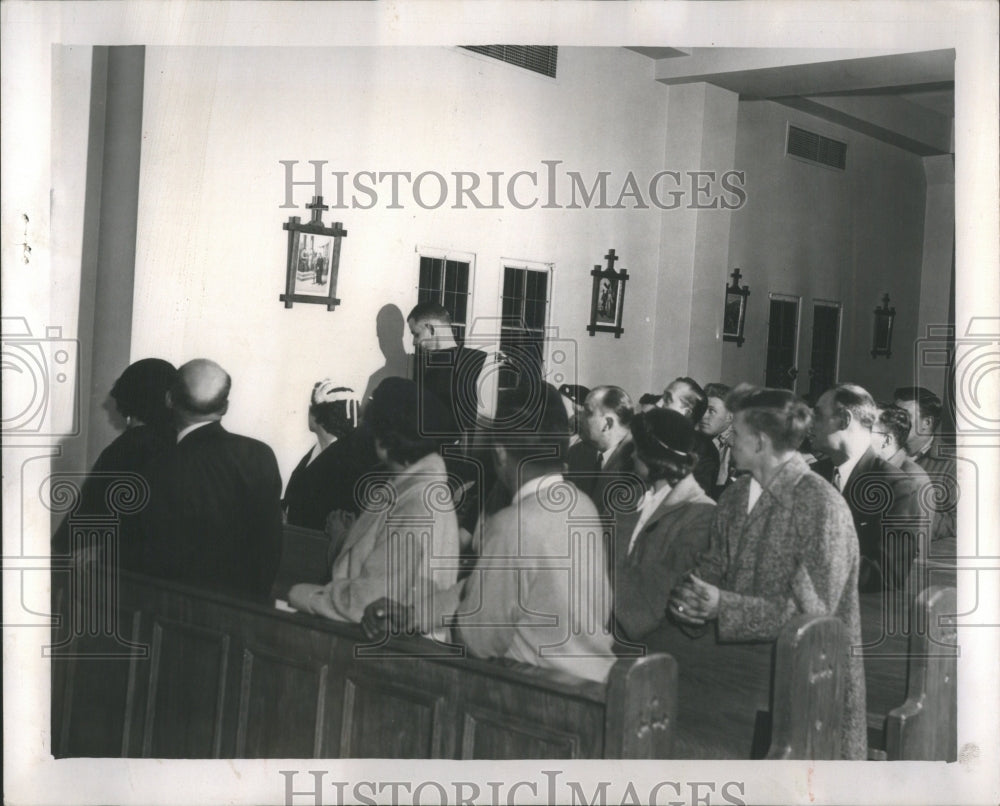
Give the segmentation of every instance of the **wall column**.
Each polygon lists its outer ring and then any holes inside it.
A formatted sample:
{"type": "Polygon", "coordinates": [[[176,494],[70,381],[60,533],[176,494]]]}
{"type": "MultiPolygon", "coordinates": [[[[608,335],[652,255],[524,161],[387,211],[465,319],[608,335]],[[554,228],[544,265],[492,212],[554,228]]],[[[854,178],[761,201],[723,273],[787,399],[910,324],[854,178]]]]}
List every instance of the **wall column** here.
{"type": "Polygon", "coordinates": [[[652,351],[651,388],[659,392],[674,377],[687,374],[703,383],[721,380],[723,291],[731,269],[728,263],[731,214],[721,202],[735,203],[734,194],[721,192],[720,176],[734,167],[739,95],[703,82],[669,87],[665,170],[680,172],[684,194],[680,208],[662,212],[656,311],[656,334],[652,351]],[[714,177],[692,178],[691,172],[713,172],[714,177]]]}
{"type": "Polygon", "coordinates": [[[118,434],[103,405],[114,381],[130,362],[130,353],[142,122],[145,48],[140,46],[94,48],[91,93],[91,106],[79,317],[81,422],[86,445],[86,469],[91,466],[103,448],[118,434]]]}
{"type": "MultiPolygon", "coordinates": [[[[926,193],[922,263],[920,276],[919,321],[925,329],[918,337],[927,337],[926,326],[946,326],[954,319],[949,317],[953,286],[955,219],[955,183],[953,154],[922,158],[926,183],[926,193]]],[[[938,370],[939,376],[924,379],[938,382],[934,390],[940,395],[944,382],[944,368],[938,370]]]]}

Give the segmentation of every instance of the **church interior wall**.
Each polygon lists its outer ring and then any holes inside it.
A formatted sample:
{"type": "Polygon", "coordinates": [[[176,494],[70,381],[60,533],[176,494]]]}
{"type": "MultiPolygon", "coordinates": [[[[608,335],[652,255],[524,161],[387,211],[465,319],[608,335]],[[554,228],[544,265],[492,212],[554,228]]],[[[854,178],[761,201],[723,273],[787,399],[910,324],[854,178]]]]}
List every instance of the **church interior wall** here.
{"type": "MultiPolygon", "coordinates": [[[[647,353],[653,332],[659,222],[657,209],[548,209],[543,160],[561,160],[557,204],[571,204],[566,171],[578,171],[589,186],[601,171],[608,171],[609,206],[629,171],[646,178],[661,169],[667,89],[653,80],[649,60],[619,48],[561,48],[558,79],[552,80],[452,48],[230,49],[147,48],[132,346],[133,359],[156,354],[178,363],[201,354],[219,361],[235,378],[226,426],[274,445],[285,476],[312,440],[305,427],[308,394],[314,381],[326,375],[359,391],[384,362],[376,335],[376,317],[383,305],[396,305],[404,316],[417,301],[417,245],[475,254],[472,316],[487,320],[498,315],[503,259],[553,264],[549,323],[576,354],[577,372],[567,371],[565,382],[613,383],[639,394],[649,386],[647,353]],[[451,209],[453,199],[436,209],[421,209],[401,183],[400,209],[389,209],[389,183],[378,185],[379,203],[371,209],[328,210],[324,221],[341,221],[348,232],[342,246],[337,311],[300,303],[287,311],[277,299],[285,284],[286,236],[280,225],[292,214],[306,218],[311,187],[295,187],[296,210],[281,209],[285,196],[282,160],[297,160],[295,180],[313,179],[311,160],[325,160],[324,197],[329,204],[335,188],[333,171],[346,171],[345,192],[367,205],[369,196],[351,191],[351,178],[360,171],[504,172],[504,181],[518,170],[539,172],[538,192],[523,177],[514,188],[519,201],[540,200],[532,209],[517,210],[504,198],[502,209],[451,209]],[[591,271],[611,247],[629,272],[623,337],[589,334],[591,271]]],[[[428,207],[436,202],[437,182],[421,183],[428,207]]]]}
{"type": "Polygon", "coordinates": [[[798,392],[807,392],[813,299],[830,300],[842,303],[839,380],[860,383],[878,399],[890,396],[895,386],[912,383],[913,341],[918,336],[926,190],[922,158],[907,151],[771,101],[740,101],[735,165],[746,172],[747,203],[732,214],[730,264],[741,268],[744,283],[750,286],[744,346],[728,343],[723,346],[723,377],[729,382],[764,382],[769,293],[801,296],[798,392]],[[842,172],[785,156],[785,131],[789,123],[847,143],[847,164],[842,172]],[[873,311],[887,292],[896,311],[892,356],[871,358],[873,311]]]}
{"type": "MultiPolygon", "coordinates": [[[[213,357],[235,378],[227,427],[273,444],[285,478],[311,441],[305,426],[308,390],[324,375],[360,390],[385,363],[375,326],[380,309],[393,305],[404,315],[416,301],[418,246],[474,254],[472,313],[488,340],[498,315],[503,261],[510,260],[552,265],[549,324],[575,364],[556,380],[619,384],[635,395],[663,388],[665,376],[687,373],[683,351],[657,341],[657,323],[680,315],[678,299],[659,275],[672,259],[665,212],[655,209],[567,208],[571,201],[568,171],[578,171],[588,187],[605,171],[612,206],[629,171],[642,180],[664,169],[685,170],[668,138],[670,89],[654,81],[650,59],[620,48],[560,48],[558,79],[549,79],[454,48],[146,48],[131,358],[157,355],[178,363],[197,356],[213,357]],[[290,214],[307,218],[311,186],[294,187],[295,209],[282,208],[286,193],[283,160],[296,160],[294,180],[312,179],[310,160],[325,160],[323,194],[328,205],[337,193],[334,172],[345,172],[344,208],[326,211],[325,222],[342,221],[349,234],[343,244],[338,292],[343,304],[331,314],[321,305],[282,306],[287,235],[280,227],[290,214]],[[435,207],[436,182],[424,183],[431,204],[420,207],[404,182],[400,209],[390,209],[389,183],[378,184],[378,204],[359,210],[371,197],[351,189],[351,179],[360,171],[476,172],[484,183],[478,198],[489,199],[487,171],[503,172],[501,194],[515,171],[537,172],[539,189],[522,177],[516,195],[536,205],[520,211],[503,198],[500,209],[453,209],[453,197],[435,207]],[[588,335],[591,270],[612,247],[629,273],[622,337],[588,335]],[[545,161],[559,161],[556,205],[547,196],[545,161]]],[[[773,102],[739,101],[734,168],[745,173],[746,204],[730,215],[726,274],[738,265],[751,288],[744,346],[721,342],[716,322],[690,321],[691,335],[709,327],[721,353],[722,381],[763,383],[768,293],[802,296],[799,392],[805,392],[813,298],[843,302],[839,379],[860,382],[882,398],[910,377],[913,341],[922,328],[921,271],[926,210],[924,169],[921,157],[773,102]],[[787,121],[848,142],[848,169],[839,173],[799,162],[783,155],[787,121]],[[871,359],[871,312],[886,291],[897,311],[893,357],[871,359]]]]}

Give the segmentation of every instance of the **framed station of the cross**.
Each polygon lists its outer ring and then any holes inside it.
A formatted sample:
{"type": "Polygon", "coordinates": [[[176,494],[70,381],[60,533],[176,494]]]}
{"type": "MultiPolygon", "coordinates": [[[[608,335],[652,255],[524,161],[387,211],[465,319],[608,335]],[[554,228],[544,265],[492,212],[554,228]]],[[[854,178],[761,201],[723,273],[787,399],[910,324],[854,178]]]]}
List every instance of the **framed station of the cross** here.
{"type": "Polygon", "coordinates": [[[613,248],[604,257],[608,266],[603,269],[597,264],[590,273],[593,279],[592,286],[592,298],[591,319],[587,329],[592,337],[598,332],[609,332],[619,339],[623,331],[623,317],[625,286],[629,277],[625,268],[615,271],[614,262],[619,259],[613,248]]]}

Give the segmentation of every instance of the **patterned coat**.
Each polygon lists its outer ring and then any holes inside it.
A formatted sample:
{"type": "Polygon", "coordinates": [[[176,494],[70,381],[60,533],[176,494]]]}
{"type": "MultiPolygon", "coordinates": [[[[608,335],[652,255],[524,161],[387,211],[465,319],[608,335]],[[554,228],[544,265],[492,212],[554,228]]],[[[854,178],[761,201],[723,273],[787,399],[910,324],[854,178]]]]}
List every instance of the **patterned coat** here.
{"type": "MultiPolygon", "coordinates": [[[[774,640],[783,625],[796,614],[834,615],[844,622],[849,647],[862,645],[858,591],[859,549],[850,509],[837,490],[811,471],[802,456],[796,454],[780,468],[748,514],[747,507],[751,476],[743,475],[720,496],[710,539],[710,550],[701,558],[695,574],[720,588],[717,628],[719,641],[751,641],[774,640]]],[[[845,759],[863,759],[867,756],[865,680],[862,659],[849,654],[841,753],[845,759]]]]}

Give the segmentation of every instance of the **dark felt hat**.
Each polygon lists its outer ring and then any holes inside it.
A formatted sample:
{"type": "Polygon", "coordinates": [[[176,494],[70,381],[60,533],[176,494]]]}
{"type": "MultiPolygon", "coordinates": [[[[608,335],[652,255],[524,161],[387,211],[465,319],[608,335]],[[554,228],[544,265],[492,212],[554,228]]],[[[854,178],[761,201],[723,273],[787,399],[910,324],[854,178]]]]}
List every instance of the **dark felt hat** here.
{"type": "Polygon", "coordinates": [[[638,416],[632,426],[637,448],[643,452],[648,452],[654,455],[668,456],[672,454],[688,454],[694,449],[695,432],[692,423],[683,415],[677,411],[660,408],[654,408],[638,416]]]}
{"type": "Polygon", "coordinates": [[[577,406],[583,406],[586,398],[590,394],[590,389],[582,385],[568,384],[564,384],[559,387],[558,392],[569,399],[577,406]]]}

